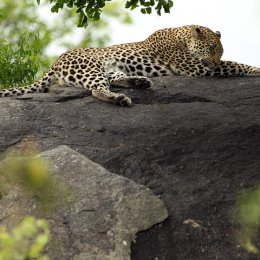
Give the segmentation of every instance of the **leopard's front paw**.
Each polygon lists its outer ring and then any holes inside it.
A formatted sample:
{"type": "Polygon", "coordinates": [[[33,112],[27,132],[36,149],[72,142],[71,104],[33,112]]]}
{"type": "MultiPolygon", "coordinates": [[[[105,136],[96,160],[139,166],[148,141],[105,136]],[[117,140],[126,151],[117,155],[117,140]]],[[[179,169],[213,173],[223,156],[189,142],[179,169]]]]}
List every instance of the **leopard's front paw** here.
{"type": "Polygon", "coordinates": [[[146,89],[151,87],[152,86],[152,82],[149,78],[145,77],[134,77],[130,79],[129,78],[130,82],[129,83],[135,88],[146,89]]]}
{"type": "Polygon", "coordinates": [[[124,95],[124,94],[120,94],[117,96],[112,98],[112,103],[117,105],[124,106],[130,106],[132,103],[131,99],[124,95]]]}

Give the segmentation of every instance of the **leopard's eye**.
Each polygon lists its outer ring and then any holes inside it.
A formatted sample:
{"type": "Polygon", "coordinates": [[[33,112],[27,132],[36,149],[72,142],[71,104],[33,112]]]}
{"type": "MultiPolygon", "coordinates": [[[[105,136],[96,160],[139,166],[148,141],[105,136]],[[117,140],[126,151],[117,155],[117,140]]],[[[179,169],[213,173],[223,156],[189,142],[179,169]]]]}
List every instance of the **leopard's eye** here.
{"type": "Polygon", "coordinates": [[[215,44],[210,44],[209,47],[210,54],[213,55],[215,54],[215,50],[217,45],[215,44]]]}

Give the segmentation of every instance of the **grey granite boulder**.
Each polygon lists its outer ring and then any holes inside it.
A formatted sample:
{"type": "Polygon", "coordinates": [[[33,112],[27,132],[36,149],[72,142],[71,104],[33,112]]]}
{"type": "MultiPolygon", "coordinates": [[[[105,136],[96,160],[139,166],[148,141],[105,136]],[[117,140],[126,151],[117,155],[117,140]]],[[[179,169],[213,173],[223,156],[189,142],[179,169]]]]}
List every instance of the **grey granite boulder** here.
{"type": "MultiPolygon", "coordinates": [[[[54,149],[44,152],[42,155],[47,161],[51,170],[58,181],[62,181],[73,189],[75,194],[75,198],[73,202],[68,205],[61,206],[52,212],[48,213],[47,219],[50,223],[52,240],[48,247],[47,253],[51,259],[96,260],[119,260],[130,259],[130,246],[138,231],[145,230],[156,224],[161,222],[167,218],[167,211],[162,201],[148,189],[126,178],[119,176],[108,171],[104,168],[66,146],[60,146],[54,149]]],[[[0,199],[0,225],[6,224],[11,227],[26,214],[38,214],[36,204],[31,200],[23,199],[23,195],[14,189],[0,199]]]]}

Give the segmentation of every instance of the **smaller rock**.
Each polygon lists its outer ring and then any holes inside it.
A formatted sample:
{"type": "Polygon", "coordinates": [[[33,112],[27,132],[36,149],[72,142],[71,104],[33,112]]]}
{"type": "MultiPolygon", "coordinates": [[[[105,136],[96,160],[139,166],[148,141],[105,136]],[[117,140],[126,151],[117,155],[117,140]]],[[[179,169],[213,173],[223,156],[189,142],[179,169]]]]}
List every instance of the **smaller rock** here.
{"type": "MultiPolygon", "coordinates": [[[[76,191],[76,197],[74,202],[58,209],[48,215],[48,219],[51,229],[52,238],[47,250],[50,259],[97,260],[119,260],[130,259],[130,245],[137,232],[149,228],[155,224],[161,222],[167,218],[168,213],[162,201],[149,190],[131,180],[112,173],[106,170],[106,169],[66,146],[60,146],[55,149],[43,153],[55,178],[66,183],[76,191]]],[[[27,200],[21,196],[10,196],[15,192],[10,190],[10,194],[4,195],[0,201],[0,219],[2,225],[14,226],[18,219],[12,216],[19,216],[20,219],[27,214],[31,214],[33,202],[27,200]]]]}

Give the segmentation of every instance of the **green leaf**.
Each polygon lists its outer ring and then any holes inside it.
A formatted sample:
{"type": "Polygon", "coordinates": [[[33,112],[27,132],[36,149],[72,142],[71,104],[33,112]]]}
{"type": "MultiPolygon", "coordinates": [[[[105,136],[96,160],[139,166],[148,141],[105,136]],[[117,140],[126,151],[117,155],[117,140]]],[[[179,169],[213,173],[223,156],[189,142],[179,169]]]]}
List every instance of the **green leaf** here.
{"type": "Polygon", "coordinates": [[[67,7],[69,8],[73,8],[73,2],[71,1],[67,3],[67,7]]]}
{"type": "Polygon", "coordinates": [[[127,1],[125,5],[125,8],[130,8],[131,6],[131,2],[129,1],[127,1]]]}
{"type": "Polygon", "coordinates": [[[145,8],[141,8],[141,13],[146,14],[146,9],[145,8]]]}
{"type": "Polygon", "coordinates": [[[60,5],[58,3],[56,4],[53,6],[52,5],[51,12],[57,13],[59,11],[60,5]]]}
{"type": "Polygon", "coordinates": [[[152,10],[151,6],[150,8],[149,6],[147,9],[146,7],[146,12],[147,14],[151,14],[152,10]]]}
{"type": "Polygon", "coordinates": [[[88,19],[84,12],[81,10],[79,11],[80,17],[79,15],[78,27],[86,27],[88,24],[88,19]]]}

